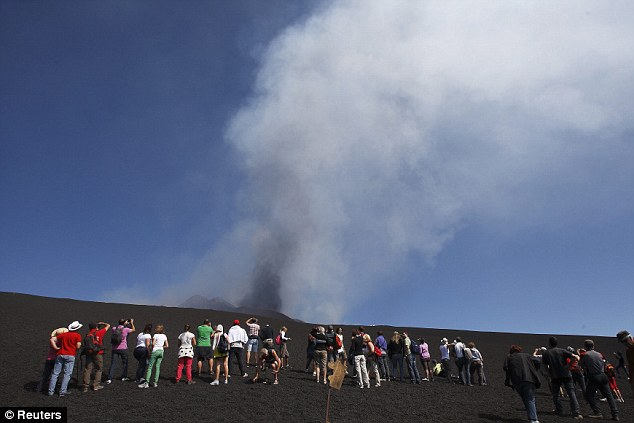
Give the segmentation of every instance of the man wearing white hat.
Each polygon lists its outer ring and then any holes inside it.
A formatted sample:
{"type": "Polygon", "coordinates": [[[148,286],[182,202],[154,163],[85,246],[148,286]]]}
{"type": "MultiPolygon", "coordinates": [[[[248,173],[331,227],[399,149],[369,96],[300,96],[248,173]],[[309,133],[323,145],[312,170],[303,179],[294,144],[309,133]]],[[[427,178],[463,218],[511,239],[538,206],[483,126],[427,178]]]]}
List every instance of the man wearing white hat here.
{"type": "Polygon", "coordinates": [[[77,332],[83,325],[77,321],[73,321],[68,327],[69,332],[57,334],[52,340],[57,350],[57,355],[52,375],[49,384],[48,395],[53,396],[58,378],[63,369],[64,374],[59,393],[60,398],[68,395],[67,389],[74,366],[76,352],[81,346],[81,336],[77,332]]]}

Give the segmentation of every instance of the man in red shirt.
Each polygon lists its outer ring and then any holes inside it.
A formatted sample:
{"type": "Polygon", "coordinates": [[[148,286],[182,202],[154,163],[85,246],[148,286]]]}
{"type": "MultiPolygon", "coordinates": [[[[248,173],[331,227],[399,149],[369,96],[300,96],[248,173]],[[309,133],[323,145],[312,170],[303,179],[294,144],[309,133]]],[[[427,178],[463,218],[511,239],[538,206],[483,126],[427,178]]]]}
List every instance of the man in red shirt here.
{"type": "Polygon", "coordinates": [[[57,355],[53,371],[49,385],[48,396],[53,396],[59,375],[63,369],[64,374],[59,393],[60,398],[68,395],[67,387],[74,368],[75,357],[77,349],[81,347],[81,337],[76,331],[82,327],[82,324],[75,320],[68,326],[69,332],[59,334],[52,339],[54,345],[57,350],[57,355]]]}
{"type": "Polygon", "coordinates": [[[103,355],[104,351],[103,346],[103,340],[107,331],[109,330],[110,324],[103,322],[96,324],[92,322],[88,324],[90,330],[87,336],[92,336],[94,340],[94,344],[98,347],[93,354],[86,354],[86,362],[83,375],[83,392],[87,392],[90,385],[93,368],[95,369],[95,376],[92,389],[96,391],[104,388],[101,384],[103,364],[103,355]]]}

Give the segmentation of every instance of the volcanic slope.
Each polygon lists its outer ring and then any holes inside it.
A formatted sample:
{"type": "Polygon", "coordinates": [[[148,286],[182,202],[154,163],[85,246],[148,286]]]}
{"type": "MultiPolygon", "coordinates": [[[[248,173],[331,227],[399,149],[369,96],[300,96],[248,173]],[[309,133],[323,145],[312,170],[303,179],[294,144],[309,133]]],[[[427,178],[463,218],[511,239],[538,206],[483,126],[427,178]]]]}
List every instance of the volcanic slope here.
{"type": "MultiPolygon", "coordinates": [[[[173,384],[177,363],[177,338],[186,322],[194,328],[207,318],[228,330],[235,318],[243,323],[249,315],[208,310],[89,302],[0,292],[0,406],[67,406],[69,422],[107,421],[115,418],[121,422],[156,421],[268,422],[273,421],[298,422],[325,422],[328,387],[316,383],[311,373],[305,373],[307,335],[313,324],[262,318],[260,324],[269,324],[277,331],[283,324],[288,328],[291,369],[281,371],[279,385],[251,383],[241,376],[236,365],[228,385],[210,386],[211,376],[195,377],[195,385],[173,384]],[[136,383],[115,380],[102,391],[82,393],[76,381],[78,362],[68,389],[73,393],[65,398],[51,397],[34,392],[45,362],[48,338],[52,330],[78,320],[85,325],[79,332],[84,336],[89,321],[115,322],[121,318],[134,318],[138,331],[147,323],[164,324],[170,345],[165,354],[158,388],[139,389],[136,383]]],[[[347,377],[341,390],[331,390],[330,422],[401,422],[405,421],[460,422],[525,422],[526,415],[519,397],[504,384],[503,361],[511,344],[519,344],[529,351],[547,343],[547,335],[477,332],[443,329],[399,328],[384,326],[365,326],[374,339],[377,330],[383,330],[387,336],[395,330],[406,331],[415,338],[423,337],[429,342],[433,358],[438,359],[439,340],[443,337],[450,339],[460,336],[463,341],[474,341],[484,356],[488,386],[465,386],[438,381],[413,385],[408,382],[385,382],[378,388],[359,389],[351,377],[347,377]]],[[[571,418],[555,416],[552,412],[552,401],[544,384],[537,394],[537,407],[541,422],[569,422],[571,418]]],[[[632,393],[625,378],[617,380],[627,402],[619,405],[622,421],[633,421],[632,393]]],[[[593,337],[598,350],[611,357],[613,352],[624,349],[611,338],[593,337]]],[[[559,336],[561,345],[579,347],[587,336],[559,336]]],[[[110,364],[110,344],[106,337],[107,348],[104,366],[104,379],[110,364]]],[[[130,346],[129,375],[134,375],[137,365],[130,346]]],[[[348,347],[352,326],[344,325],[345,343],[348,347]]],[[[590,409],[579,393],[583,414],[589,413],[590,409]]],[[[128,343],[134,345],[137,333],[130,335],[128,343]]],[[[604,415],[609,418],[608,406],[602,403],[604,415]]],[[[255,369],[251,367],[246,370],[252,377],[255,369]]],[[[568,411],[568,401],[564,398],[564,409],[568,411]]]]}

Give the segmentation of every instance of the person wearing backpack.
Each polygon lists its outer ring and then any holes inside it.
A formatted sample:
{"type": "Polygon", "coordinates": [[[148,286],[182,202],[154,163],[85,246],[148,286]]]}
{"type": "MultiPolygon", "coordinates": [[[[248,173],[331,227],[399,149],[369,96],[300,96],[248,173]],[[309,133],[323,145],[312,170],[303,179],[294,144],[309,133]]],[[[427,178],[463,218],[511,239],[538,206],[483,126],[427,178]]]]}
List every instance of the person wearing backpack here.
{"type": "Polygon", "coordinates": [[[219,380],[221,363],[222,363],[224,372],[224,384],[228,384],[228,378],[229,374],[228,367],[229,343],[228,336],[224,332],[224,327],[220,324],[218,324],[212,338],[212,346],[215,369],[215,379],[210,383],[212,386],[216,386],[220,384],[219,380]]]}
{"type": "Polygon", "coordinates": [[[380,374],[378,369],[377,358],[375,347],[374,343],[373,343],[369,334],[364,334],[362,338],[364,343],[364,354],[366,357],[366,365],[369,369],[367,371],[369,381],[370,373],[374,374],[375,380],[375,387],[381,387],[381,379],[380,374]]]}
{"type": "Polygon", "coordinates": [[[117,326],[112,328],[111,339],[112,350],[111,355],[111,360],[109,372],[106,382],[108,385],[112,382],[116,368],[117,358],[120,358],[123,370],[122,371],[121,381],[128,381],[128,353],[127,336],[131,333],[135,332],[134,319],[120,319],[117,326]]]}
{"type": "Polygon", "coordinates": [[[91,382],[91,377],[94,369],[94,378],[92,386],[93,392],[104,388],[101,384],[104,348],[103,347],[103,340],[110,327],[110,324],[103,322],[96,323],[92,322],[89,325],[89,333],[85,336],[83,346],[86,359],[83,375],[83,392],[88,392],[91,382]]]}
{"type": "Polygon", "coordinates": [[[156,371],[154,377],[154,381],[151,383],[152,387],[157,388],[160,375],[161,364],[164,356],[164,349],[169,347],[167,336],[164,333],[164,327],[162,324],[158,324],[155,329],[155,333],[152,338],[151,349],[151,353],[146,372],[144,382],[138,385],[139,388],[149,388],[150,380],[152,374],[153,368],[156,367],[156,371]]]}

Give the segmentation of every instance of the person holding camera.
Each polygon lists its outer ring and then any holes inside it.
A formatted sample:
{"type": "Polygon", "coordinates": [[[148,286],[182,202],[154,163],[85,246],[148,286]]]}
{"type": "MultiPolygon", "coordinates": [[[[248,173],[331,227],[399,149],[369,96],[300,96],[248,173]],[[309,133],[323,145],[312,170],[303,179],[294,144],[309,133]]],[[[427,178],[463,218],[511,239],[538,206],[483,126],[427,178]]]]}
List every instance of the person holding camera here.
{"type": "Polygon", "coordinates": [[[117,326],[112,327],[111,340],[112,350],[110,367],[108,377],[105,383],[109,384],[112,382],[117,364],[118,358],[121,360],[123,369],[121,379],[123,381],[128,381],[128,352],[127,337],[130,333],[135,332],[134,319],[120,319],[117,326]]]}

